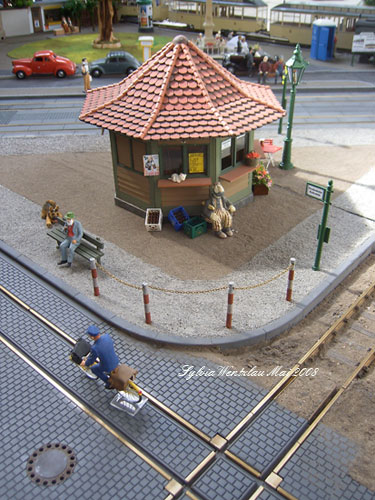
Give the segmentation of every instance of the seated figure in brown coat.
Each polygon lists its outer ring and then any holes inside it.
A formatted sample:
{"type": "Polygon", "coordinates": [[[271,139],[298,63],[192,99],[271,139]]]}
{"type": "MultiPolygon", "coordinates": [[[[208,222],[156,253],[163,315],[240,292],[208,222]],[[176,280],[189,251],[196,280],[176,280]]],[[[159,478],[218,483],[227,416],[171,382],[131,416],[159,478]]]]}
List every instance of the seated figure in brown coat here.
{"type": "Polygon", "coordinates": [[[211,188],[210,198],[206,202],[203,211],[203,216],[207,222],[212,224],[215,234],[221,238],[225,238],[228,236],[233,236],[232,224],[233,220],[232,214],[237,210],[232,203],[224,196],[224,189],[220,182],[216,182],[211,188]]]}

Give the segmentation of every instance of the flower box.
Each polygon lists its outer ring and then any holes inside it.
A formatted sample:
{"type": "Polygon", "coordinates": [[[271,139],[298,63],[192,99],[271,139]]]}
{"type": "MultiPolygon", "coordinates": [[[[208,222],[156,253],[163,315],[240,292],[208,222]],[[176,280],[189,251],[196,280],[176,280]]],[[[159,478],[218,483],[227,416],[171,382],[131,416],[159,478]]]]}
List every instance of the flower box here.
{"type": "Polygon", "coordinates": [[[184,222],[183,226],[184,228],[184,233],[190,237],[192,239],[201,235],[207,232],[207,222],[203,220],[200,216],[195,216],[184,222]]]}
{"type": "Polygon", "coordinates": [[[268,171],[264,166],[262,161],[255,171],[253,171],[252,186],[254,196],[255,195],[267,195],[270,187],[272,186],[272,179],[268,171]]]}
{"type": "Polygon", "coordinates": [[[257,152],[253,151],[251,151],[245,155],[244,160],[245,164],[248,166],[256,167],[258,164],[260,156],[257,152]]]}
{"type": "Polygon", "coordinates": [[[145,222],[145,226],[147,231],[161,231],[162,229],[162,223],[163,217],[162,210],[159,208],[148,208],[146,211],[145,222]]]}
{"type": "Polygon", "coordinates": [[[254,196],[263,195],[268,195],[269,189],[266,185],[262,184],[257,184],[252,186],[254,196]]]}
{"type": "Polygon", "coordinates": [[[170,211],[168,215],[168,219],[171,223],[176,231],[179,231],[183,226],[184,222],[190,219],[190,217],[182,206],[170,210],[170,211]]]}
{"type": "Polygon", "coordinates": [[[245,156],[245,165],[252,167],[257,167],[258,163],[258,158],[246,158],[245,156]]]}

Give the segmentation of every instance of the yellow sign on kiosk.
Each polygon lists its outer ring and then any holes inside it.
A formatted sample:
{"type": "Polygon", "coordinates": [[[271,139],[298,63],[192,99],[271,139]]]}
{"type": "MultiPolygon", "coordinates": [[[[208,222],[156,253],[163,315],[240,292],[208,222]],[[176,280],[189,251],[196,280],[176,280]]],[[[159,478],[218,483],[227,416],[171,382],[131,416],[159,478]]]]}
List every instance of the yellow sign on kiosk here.
{"type": "Polygon", "coordinates": [[[188,158],[189,156],[189,173],[204,173],[204,153],[189,153],[188,158]]]}

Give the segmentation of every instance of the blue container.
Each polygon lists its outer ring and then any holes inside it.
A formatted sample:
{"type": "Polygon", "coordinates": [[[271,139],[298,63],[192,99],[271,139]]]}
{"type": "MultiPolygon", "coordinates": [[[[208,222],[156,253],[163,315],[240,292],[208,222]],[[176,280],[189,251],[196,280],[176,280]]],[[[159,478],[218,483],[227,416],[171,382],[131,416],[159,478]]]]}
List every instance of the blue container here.
{"type": "Polygon", "coordinates": [[[311,44],[310,57],[314,59],[325,61],[333,59],[335,33],[336,29],[335,24],[329,21],[319,20],[313,23],[313,27],[311,44]]]}
{"type": "Polygon", "coordinates": [[[170,210],[170,211],[168,215],[168,219],[171,223],[176,231],[179,231],[183,226],[184,222],[188,221],[190,218],[188,214],[185,209],[181,206],[170,210]]]}

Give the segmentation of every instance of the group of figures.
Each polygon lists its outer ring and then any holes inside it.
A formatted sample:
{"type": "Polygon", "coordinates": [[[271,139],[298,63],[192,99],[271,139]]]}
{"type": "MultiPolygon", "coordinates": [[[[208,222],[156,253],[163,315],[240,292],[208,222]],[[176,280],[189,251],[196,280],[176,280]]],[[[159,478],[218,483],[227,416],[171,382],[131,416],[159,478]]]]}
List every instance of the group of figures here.
{"type": "MultiPolygon", "coordinates": [[[[227,41],[224,36],[222,36],[220,31],[215,35],[213,43],[211,43],[211,48],[215,49],[215,51],[219,53],[224,52],[227,42],[227,41]]],[[[197,47],[203,50],[207,47],[205,36],[201,33],[199,33],[195,43],[196,43],[197,47]]]]}
{"type": "MultiPolygon", "coordinates": [[[[283,57],[279,56],[271,58],[262,51],[258,43],[249,46],[245,36],[241,35],[234,36],[233,32],[229,33],[226,40],[219,30],[214,37],[213,51],[219,54],[224,54],[223,65],[232,72],[241,74],[245,71],[248,76],[258,78],[258,83],[266,84],[268,78],[272,75],[276,84],[279,77],[282,78],[285,66],[283,57]]],[[[204,35],[199,32],[196,42],[197,47],[204,51],[210,48],[206,42],[204,35]]]]}
{"type": "Polygon", "coordinates": [[[61,20],[61,25],[64,30],[65,33],[73,33],[74,31],[74,27],[70,18],[70,17],[65,18],[64,15],[61,20]]]}

